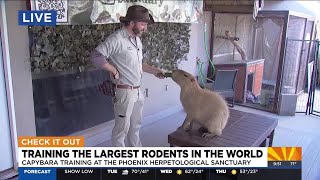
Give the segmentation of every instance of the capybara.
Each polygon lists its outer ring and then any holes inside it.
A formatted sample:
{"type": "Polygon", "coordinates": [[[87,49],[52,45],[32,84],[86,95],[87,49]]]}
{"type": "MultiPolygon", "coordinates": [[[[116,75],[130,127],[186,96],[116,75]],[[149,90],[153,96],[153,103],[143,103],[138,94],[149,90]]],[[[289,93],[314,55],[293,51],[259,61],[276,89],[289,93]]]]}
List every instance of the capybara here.
{"type": "Polygon", "coordinates": [[[198,122],[201,126],[201,130],[207,130],[203,135],[203,137],[221,136],[222,131],[225,127],[229,118],[229,108],[224,98],[219,94],[213,91],[206,89],[202,89],[193,75],[183,70],[176,69],[172,71],[172,79],[181,87],[180,98],[182,104],[185,111],[187,115],[185,120],[182,126],[183,129],[187,131],[192,129],[192,125],[193,121],[198,122]]]}

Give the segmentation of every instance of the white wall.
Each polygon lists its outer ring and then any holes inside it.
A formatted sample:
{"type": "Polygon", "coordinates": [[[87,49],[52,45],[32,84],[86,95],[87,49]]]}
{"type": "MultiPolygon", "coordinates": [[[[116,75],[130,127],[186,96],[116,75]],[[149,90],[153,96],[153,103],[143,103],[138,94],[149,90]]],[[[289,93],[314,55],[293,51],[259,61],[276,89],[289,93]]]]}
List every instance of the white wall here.
{"type": "Polygon", "coordinates": [[[11,138],[10,133],[10,124],[8,110],[6,92],[6,84],[4,74],[3,54],[2,51],[2,44],[0,41],[0,120],[1,128],[0,143],[2,146],[2,148],[0,148],[0,172],[2,171],[13,167],[12,148],[11,138]]]}
{"type": "Polygon", "coordinates": [[[14,113],[13,117],[16,122],[16,128],[18,136],[31,136],[35,135],[35,128],[33,99],[32,80],[29,59],[29,44],[28,31],[27,27],[18,26],[18,10],[26,10],[26,5],[25,1],[5,1],[5,9],[7,32],[8,33],[3,36],[7,36],[7,56],[5,60],[11,67],[11,72],[13,95],[14,100],[13,102],[12,113],[14,113]]]}
{"type": "MultiPolygon", "coordinates": [[[[17,136],[30,136],[35,135],[35,126],[33,106],[33,102],[32,87],[30,69],[28,58],[29,56],[27,29],[26,27],[18,27],[18,10],[26,9],[26,3],[23,1],[0,1],[0,18],[1,38],[3,54],[3,63],[6,86],[6,92],[9,115],[10,129],[6,129],[10,132],[11,143],[4,143],[4,146],[8,146],[12,145],[13,163],[14,168],[17,169],[17,161],[18,157],[17,150],[18,147],[17,136]]],[[[5,130],[0,132],[0,136],[5,136],[5,130]]]]}

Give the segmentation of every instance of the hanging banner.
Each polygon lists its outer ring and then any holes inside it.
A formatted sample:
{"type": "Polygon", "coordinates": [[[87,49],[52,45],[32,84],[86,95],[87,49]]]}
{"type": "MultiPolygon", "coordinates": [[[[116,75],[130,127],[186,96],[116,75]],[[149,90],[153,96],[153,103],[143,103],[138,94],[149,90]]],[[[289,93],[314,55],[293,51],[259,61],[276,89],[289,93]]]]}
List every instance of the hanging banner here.
{"type": "Polygon", "coordinates": [[[37,10],[42,11],[53,10],[57,10],[57,17],[56,21],[58,25],[71,25],[80,24],[84,25],[91,24],[97,24],[120,23],[119,18],[121,16],[125,16],[128,8],[133,5],[141,5],[149,9],[150,14],[153,16],[155,22],[187,23],[198,23],[202,22],[203,16],[203,0],[31,0],[31,10],[37,10]]]}

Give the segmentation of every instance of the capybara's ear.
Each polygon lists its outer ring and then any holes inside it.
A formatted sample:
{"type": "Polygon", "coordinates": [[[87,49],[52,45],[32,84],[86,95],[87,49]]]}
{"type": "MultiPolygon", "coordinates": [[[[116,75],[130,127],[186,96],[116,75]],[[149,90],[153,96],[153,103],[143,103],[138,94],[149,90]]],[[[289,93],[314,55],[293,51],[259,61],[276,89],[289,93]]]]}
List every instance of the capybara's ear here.
{"type": "Polygon", "coordinates": [[[195,82],[195,78],[191,78],[191,82],[195,82]]]}

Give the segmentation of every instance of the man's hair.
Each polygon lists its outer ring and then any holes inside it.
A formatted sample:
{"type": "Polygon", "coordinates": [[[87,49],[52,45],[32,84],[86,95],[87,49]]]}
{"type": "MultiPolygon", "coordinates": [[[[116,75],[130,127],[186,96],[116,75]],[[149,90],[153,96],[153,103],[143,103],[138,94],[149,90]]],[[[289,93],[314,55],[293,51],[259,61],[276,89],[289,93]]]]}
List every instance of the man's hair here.
{"type": "MultiPolygon", "coordinates": [[[[131,22],[132,21],[126,21],[124,22],[123,23],[124,26],[129,26],[131,22]]],[[[138,21],[133,21],[135,23],[138,21]]]]}
{"type": "Polygon", "coordinates": [[[130,21],[127,21],[123,22],[124,26],[129,26],[130,25],[130,21]]]}

